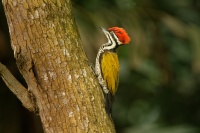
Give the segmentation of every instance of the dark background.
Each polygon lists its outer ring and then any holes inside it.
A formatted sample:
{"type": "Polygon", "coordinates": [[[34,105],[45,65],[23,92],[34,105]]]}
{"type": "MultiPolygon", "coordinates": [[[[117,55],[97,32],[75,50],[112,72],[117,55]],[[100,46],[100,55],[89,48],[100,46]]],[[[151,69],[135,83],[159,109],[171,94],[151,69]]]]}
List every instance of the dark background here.
{"type": "MultiPolygon", "coordinates": [[[[121,70],[120,71],[120,82],[113,109],[113,117],[115,124],[118,133],[200,133],[200,0],[177,0],[173,1],[165,0],[72,0],[73,4],[73,9],[84,47],[90,61],[94,63],[99,46],[107,41],[104,35],[97,27],[102,27],[107,28],[115,26],[123,27],[127,31],[131,38],[131,43],[118,49],[121,70]]],[[[0,133],[42,133],[41,123],[39,117],[29,112],[23,107],[19,101],[9,90],[0,78],[0,133]]],[[[23,78],[18,71],[16,67],[15,62],[10,44],[8,28],[2,5],[0,2],[0,61],[7,66],[12,73],[17,77],[19,81],[25,85],[23,78]]]]}

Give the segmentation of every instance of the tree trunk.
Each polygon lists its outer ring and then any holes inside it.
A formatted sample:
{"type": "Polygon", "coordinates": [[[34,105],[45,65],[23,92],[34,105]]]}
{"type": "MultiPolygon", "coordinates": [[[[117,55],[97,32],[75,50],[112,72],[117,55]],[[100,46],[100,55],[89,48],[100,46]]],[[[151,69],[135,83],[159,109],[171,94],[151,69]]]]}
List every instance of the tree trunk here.
{"type": "Polygon", "coordinates": [[[69,0],[41,0],[35,1],[23,0],[25,1],[17,0],[3,0],[4,9],[6,14],[11,39],[11,43],[18,68],[26,81],[31,98],[34,103],[34,107],[41,119],[43,126],[44,132],[49,133],[66,133],[75,132],[82,133],[87,132],[94,133],[98,132],[103,133],[115,132],[114,125],[105,112],[103,95],[89,62],[84,52],[74,19],[72,12],[71,1],[69,0]]]}

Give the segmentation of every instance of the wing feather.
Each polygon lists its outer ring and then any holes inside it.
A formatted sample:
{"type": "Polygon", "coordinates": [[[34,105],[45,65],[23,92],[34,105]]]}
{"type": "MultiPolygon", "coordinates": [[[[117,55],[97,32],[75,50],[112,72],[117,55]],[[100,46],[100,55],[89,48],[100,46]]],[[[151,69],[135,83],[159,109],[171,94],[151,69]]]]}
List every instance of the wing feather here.
{"type": "Polygon", "coordinates": [[[115,94],[117,90],[119,79],[119,62],[118,57],[116,52],[104,51],[106,52],[102,55],[101,64],[102,69],[102,74],[104,79],[107,84],[107,86],[112,95],[116,95],[115,94]]]}

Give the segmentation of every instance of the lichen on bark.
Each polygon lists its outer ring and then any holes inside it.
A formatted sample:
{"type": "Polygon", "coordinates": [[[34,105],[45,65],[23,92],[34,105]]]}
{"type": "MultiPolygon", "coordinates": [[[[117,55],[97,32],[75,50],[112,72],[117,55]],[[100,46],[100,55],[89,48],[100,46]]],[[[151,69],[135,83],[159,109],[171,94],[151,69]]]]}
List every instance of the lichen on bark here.
{"type": "Polygon", "coordinates": [[[6,14],[11,39],[11,43],[18,68],[26,81],[29,93],[34,97],[36,106],[37,106],[44,130],[47,133],[67,132],[89,132],[93,133],[95,132],[104,133],[115,132],[114,126],[112,122],[106,114],[104,107],[104,101],[102,91],[90,66],[90,64],[84,52],[72,12],[72,9],[70,0],[47,0],[31,1],[27,0],[23,1],[17,0],[3,0],[4,9],[6,14]]]}

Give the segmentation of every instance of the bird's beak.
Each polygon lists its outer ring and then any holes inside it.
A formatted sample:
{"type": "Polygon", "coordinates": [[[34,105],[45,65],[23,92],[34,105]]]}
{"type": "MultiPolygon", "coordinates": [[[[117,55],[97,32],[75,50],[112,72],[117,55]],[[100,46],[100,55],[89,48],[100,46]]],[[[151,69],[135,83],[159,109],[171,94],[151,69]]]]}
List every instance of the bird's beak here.
{"type": "Polygon", "coordinates": [[[104,33],[106,36],[109,34],[109,31],[104,28],[100,27],[99,27],[104,33]]]}
{"type": "Polygon", "coordinates": [[[99,27],[102,31],[107,29],[100,27],[99,27]]]}

